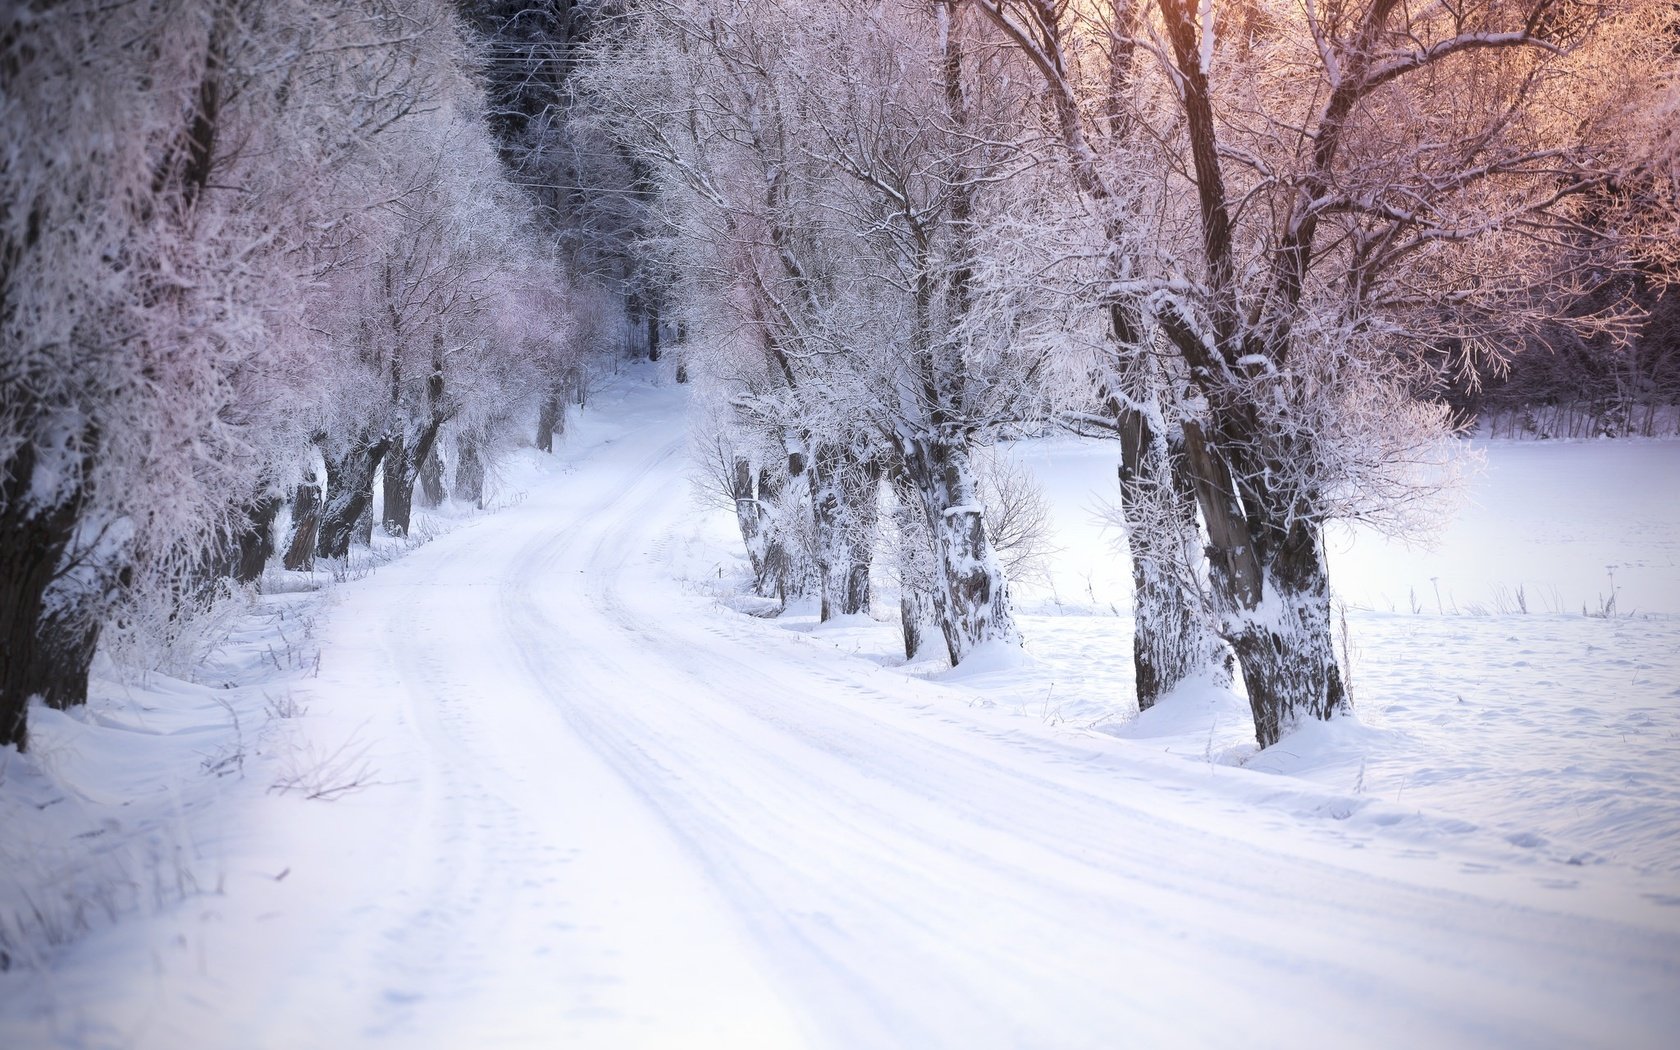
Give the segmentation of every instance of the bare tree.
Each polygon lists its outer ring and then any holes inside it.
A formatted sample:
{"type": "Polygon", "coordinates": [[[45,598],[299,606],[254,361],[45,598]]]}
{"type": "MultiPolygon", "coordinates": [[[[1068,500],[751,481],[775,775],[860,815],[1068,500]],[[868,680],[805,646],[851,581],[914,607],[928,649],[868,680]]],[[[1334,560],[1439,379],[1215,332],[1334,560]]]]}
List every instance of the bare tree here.
{"type": "Polygon", "coordinates": [[[1135,694],[1140,709],[1147,709],[1185,678],[1218,666],[1222,651],[1201,585],[1200,541],[1190,470],[1173,390],[1182,386],[1182,375],[1158,351],[1158,334],[1147,322],[1141,296],[1120,286],[1146,274],[1149,262],[1136,249],[1141,231],[1148,228],[1138,189],[1149,176],[1139,170],[1141,141],[1149,129],[1132,114],[1136,89],[1140,0],[1118,0],[1083,10],[1049,0],[976,0],[975,6],[1027,58],[1041,85],[1057,136],[1058,151],[1101,234],[1101,265],[1086,296],[1102,304],[1106,319],[1102,348],[1091,361],[1092,406],[1064,414],[1079,432],[1105,431],[1120,439],[1119,513],[1127,534],[1133,580],[1135,694]]]}
{"type": "Polygon", "coordinates": [[[1166,171],[1183,172],[1194,235],[1172,241],[1174,282],[1143,282],[1147,309],[1187,368],[1202,405],[1184,421],[1186,452],[1208,538],[1212,587],[1223,630],[1241,664],[1260,744],[1269,746],[1301,718],[1329,718],[1347,705],[1332,646],[1322,527],[1333,516],[1394,520],[1415,506],[1414,465],[1427,465],[1448,425],[1445,411],[1407,397],[1408,349],[1449,335],[1474,346],[1481,318],[1521,308],[1536,282],[1571,283],[1581,272],[1558,273],[1546,244],[1581,233],[1579,202],[1607,177],[1616,93],[1651,70],[1621,21],[1633,8],[1570,6],[1546,0],[1416,8],[1386,0],[1318,7],[1265,4],[1222,42],[1206,6],[1158,0],[1159,23],[1139,35],[1164,70],[1165,122],[1154,125],[1166,171]],[[1603,59],[1605,47],[1632,48],[1614,66],[1603,59]]]}
{"type": "Polygon", "coordinates": [[[628,141],[663,172],[658,207],[677,253],[666,267],[689,287],[709,289],[709,314],[686,314],[696,333],[688,355],[725,344],[755,348],[762,364],[743,370],[737,358],[702,365],[732,379],[737,418],[786,450],[788,478],[808,489],[816,567],[825,615],[864,608],[881,478],[893,472],[906,482],[934,553],[941,625],[954,662],[989,640],[1018,645],[1004,572],[988,533],[972,455],[1003,426],[1034,411],[1046,345],[1021,338],[1025,299],[975,276],[985,257],[981,230],[1008,207],[1009,170],[1031,164],[1017,143],[1031,123],[1023,99],[995,69],[996,53],[948,3],[898,9],[860,3],[811,7],[788,24],[774,5],[649,4],[636,39],[600,62],[602,94],[619,100],[611,113],[628,141]],[[706,326],[758,333],[732,342],[705,333],[706,326]]]}

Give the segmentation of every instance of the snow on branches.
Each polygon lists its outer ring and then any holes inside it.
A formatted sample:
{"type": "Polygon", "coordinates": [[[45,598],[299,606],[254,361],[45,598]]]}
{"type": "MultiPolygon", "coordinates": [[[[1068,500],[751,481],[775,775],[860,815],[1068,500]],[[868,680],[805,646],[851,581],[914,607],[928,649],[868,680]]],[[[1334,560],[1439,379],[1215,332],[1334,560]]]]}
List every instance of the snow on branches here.
{"type": "Polygon", "coordinates": [[[164,0],[118,5],[72,2],[11,4],[0,18],[0,201],[0,550],[0,743],[23,743],[27,700],[79,703],[98,633],[118,608],[162,607],[171,621],[220,577],[260,573],[276,511],[297,482],[313,483],[315,448],[418,446],[451,419],[481,430],[529,409],[531,379],[565,332],[564,279],[528,233],[527,200],[504,180],[452,6],[438,2],[164,0]]]}

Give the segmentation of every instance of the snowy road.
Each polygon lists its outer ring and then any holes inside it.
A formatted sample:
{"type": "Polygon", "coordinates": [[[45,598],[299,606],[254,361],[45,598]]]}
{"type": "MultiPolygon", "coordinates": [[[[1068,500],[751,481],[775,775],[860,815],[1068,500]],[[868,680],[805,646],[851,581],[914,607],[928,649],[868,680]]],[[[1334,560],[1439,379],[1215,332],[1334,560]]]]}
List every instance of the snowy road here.
{"type": "Polygon", "coordinates": [[[250,1045],[365,1045],[632,1047],[1097,1047],[1167,1045],[1664,1046],[1680,1019],[1680,911],[1475,841],[1442,850],[1387,831],[1381,810],[1333,820],[1335,799],[1239,769],[1208,769],[1125,742],[1057,736],[1030,721],[967,707],[955,695],[722,609],[673,582],[661,547],[692,508],[677,428],[679,392],[634,393],[605,441],[512,509],[482,518],[348,588],[325,624],[320,696],[354,696],[372,726],[402,726],[377,754],[385,785],[341,801],[358,837],[331,872],[298,865],[309,908],[289,913],[257,995],[241,988],[229,1012],[260,1011],[221,1033],[250,1045]]]}

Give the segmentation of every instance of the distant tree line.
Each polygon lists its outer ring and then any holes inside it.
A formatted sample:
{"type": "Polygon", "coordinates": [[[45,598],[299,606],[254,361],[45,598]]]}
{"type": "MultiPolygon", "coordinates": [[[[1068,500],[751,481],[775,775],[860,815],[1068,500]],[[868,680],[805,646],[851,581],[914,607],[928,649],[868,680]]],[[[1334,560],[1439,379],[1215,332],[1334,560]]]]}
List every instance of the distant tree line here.
{"type": "Polygon", "coordinates": [[[1625,332],[1584,334],[1562,323],[1520,337],[1521,346],[1496,366],[1484,362],[1472,376],[1445,376],[1445,398],[1468,424],[1493,436],[1561,439],[1636,436],[1650,437],[1680,435],[1680,290],[1667,278],[1637,272],[1566,307],[1570,314],[1593,314],[1623,303],[1634,311],[1625,332]]]}

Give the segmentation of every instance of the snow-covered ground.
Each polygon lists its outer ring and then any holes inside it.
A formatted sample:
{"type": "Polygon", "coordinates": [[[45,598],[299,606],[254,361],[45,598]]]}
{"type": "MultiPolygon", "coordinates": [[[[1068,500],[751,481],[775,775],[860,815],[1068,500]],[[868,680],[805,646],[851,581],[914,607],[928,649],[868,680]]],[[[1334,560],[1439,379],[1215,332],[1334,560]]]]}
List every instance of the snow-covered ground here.
{"type": "MultiPolygon", "coordinates": [[[[1288,774],[1317,784],[1482,824],[1553,859],[1614,862],[1680,881],[1680,440],[1480,442],[1485,460],[1433,542],[1411,544],[1346,527],[1332,530],[1332,578],[1345,614],[1344,651],[1359,722],[1317,729],[1256,758],[1247,703],[1224,689],[1186,689],[1174,701],[1138,720],[1130,683],[1129,582],[1121,539],[1102,511],[1114,488],[1114,448],[1099,442],[1058,438],[1020,443],[1009,451],[1042,478],[1055,515],[1057,552],[1047,582],[1019,589],[1023,606],[1038,613],[1023,620],[1031,663],[965,680],[992,701],[1052,722],[1096,729],[1192,757],[1288,774]]],[[[893,652],[897,637],[884,629],[869,644],[875,652],[893,652]]]]}
{"type": "Polygon", "coordinates": [[[85,713],[34,712],[37,750],[0,772],[0,924],[10,968],[0,975],[0,1046],[1108,1047],[1118,1045],[1668,1046],[1680,1019],[1680,443],[1492,445],[1470,509],[1436,553],[1399,551],[1362,536],[1337,548],[1358,719],[1302,732],[1255,756],[1240,699],[1213,686],[1190,687],[1141,719],[1130,697],[1124,568],[1091,513],[1113,479],[1111,449],[1057,438],[1014,448],[1047,478],[1062,548],[1046,585],[1021,593],[1030,658],[958,670],[902,662],[890,618],[762,620],[734,611],[741,561],[727,515],[698,507],[685,480],[681,388],[625,385],[597,400],[556,458],[528,457],[506,487],[526,493],[361,578],[317,592],[265,596],[195,681],[104,682],[85,713]],[[1618,616],[1586,617],[1614,564],[1618,616]],[[1522,584],[1529,612],[1497,596],[1522,584]]]}

